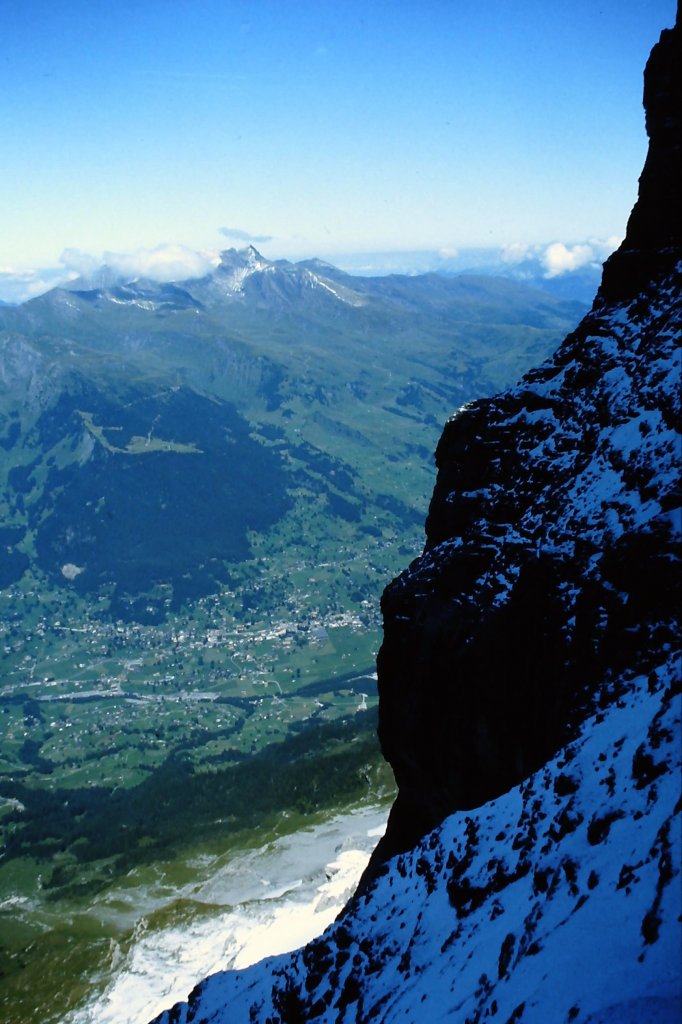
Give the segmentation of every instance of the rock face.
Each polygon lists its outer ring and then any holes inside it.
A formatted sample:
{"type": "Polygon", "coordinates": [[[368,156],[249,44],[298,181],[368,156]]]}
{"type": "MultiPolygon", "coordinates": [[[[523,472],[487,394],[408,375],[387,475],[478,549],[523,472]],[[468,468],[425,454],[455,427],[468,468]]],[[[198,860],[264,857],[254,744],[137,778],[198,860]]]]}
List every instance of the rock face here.
{"type": "Polygon", "coordinates": [[[590,709],[616,699],[623,671],[648,672],[666,644],[674,642],[678,567],[673,556],[679,513],[679,350],[682,272],[680,85],[680,28],[663,32],[644,73],[650,148],[625,241],[605,266],[604,280],[590,313],[544,366],[527,374],[514,389],[460,410],[447,424],[436,452],[438,477],[429,512],[425,552],[383,593],[384,641],[379,657],[380,739],[400,788],[387,835],[374,861],[406,849],[453,810],[478,806],[518,783],[570,739],[590,709]]]}
{"type": "Polygon", "coordinates": [[[680,113],[682,106],[682,74],[680,69],[679,14],[676,29],[664,31],[659,42],[652,51],[644,76],[644,105],[646,113],[646,127],[650,142],[647,158],[640,178],[638,199],[629,218],[625,240],[617,252],[607,261],[599,294],[602,299],[614,301],[634,295],[654,278],[672,270],[679,259],[680,237],[682,218],[682,191],[679,184],[681,150],[680,113]]]}
{"type": "Polygon", "coordinates": [[[163,1024],[346,1022],[440,1021],[610,1024],[643,1021],[672,1024],[680,1014],[679,650],[677,624],[680,547],[680,338],[682,334],[682,259],[680,119],[681,27],[664,32],[647,65],[645,84],[650,150],[625,242],[608,263],[593,309],[548,362],[525,376],[516,388],[461,409],[447,424],[437,451],[438,478],[429,512],[425,553],[388,587],[382,600],[386,636],[379,656],[380,740],[400,787],[388,828],[359,893],[333,927],[305,949],[242,971],[215,975],[160,1020],[163,1024]]]}

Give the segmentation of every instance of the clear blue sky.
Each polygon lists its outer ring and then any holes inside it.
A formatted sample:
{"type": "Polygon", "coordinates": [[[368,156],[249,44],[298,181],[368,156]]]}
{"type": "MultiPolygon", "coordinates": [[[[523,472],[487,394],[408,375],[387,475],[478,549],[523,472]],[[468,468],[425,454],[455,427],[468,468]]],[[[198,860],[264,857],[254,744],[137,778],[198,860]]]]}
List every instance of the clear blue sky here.
{"type": "Polygon", "coordinates": [[[168,242],[214,250],[251,239],[267,256],[298,256],[359,251],[578,240],[622,234],[646,148],[641,101],[642,66],[661,29],[674,24],[675,0],[250,0],[2,0],[0,37],[0,269],[56,266],[63,250],[127,252],[168,242]]]}

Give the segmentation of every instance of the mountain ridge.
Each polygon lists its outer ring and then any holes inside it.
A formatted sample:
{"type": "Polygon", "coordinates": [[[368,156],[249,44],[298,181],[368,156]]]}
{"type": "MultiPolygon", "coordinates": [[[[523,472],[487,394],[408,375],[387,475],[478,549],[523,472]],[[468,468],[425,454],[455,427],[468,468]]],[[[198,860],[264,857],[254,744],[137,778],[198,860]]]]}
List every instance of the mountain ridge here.
{"type": "Polygon", "coordinates": [[[514,280],[501,274],[485,273],[475,268],[450,275],[429,271],[417,274],[392,273],[375,276],[348,273],[323,260],[316,258],[294,262],[284,259],[268,260],[253,245],[241,249],[228,249],[220,252],[220,260],[213,270],[203,276],[165,282],[140,275],[132,276],[104,265],[95,272],[54,288],[42,295],[22,303],[23,308],[39,309],[48,295],[53,302],[65,292],[78,295],[93,301],[119,289],[129,292],[131,299],[138,290],[141,298],[157,293],[161,302],[164,294],[187,294],[199,308],[203,308],[202,296],[212,300],[244,298],[252,291],[252,297],[262,291],[264,278],[278,279],[282,288],[288,282],[291,296],[299,296],[303,287],[321,287],[342,303],[361,306],[372,298],[396,299],[403,292],[420,296],[428,287],[440,292],[446,302],[449,291],[460,289],[469,283],[492,296],[496,288],[544,295],[548,307],[577,300],[552,296],[534,281],[514,280]]]}

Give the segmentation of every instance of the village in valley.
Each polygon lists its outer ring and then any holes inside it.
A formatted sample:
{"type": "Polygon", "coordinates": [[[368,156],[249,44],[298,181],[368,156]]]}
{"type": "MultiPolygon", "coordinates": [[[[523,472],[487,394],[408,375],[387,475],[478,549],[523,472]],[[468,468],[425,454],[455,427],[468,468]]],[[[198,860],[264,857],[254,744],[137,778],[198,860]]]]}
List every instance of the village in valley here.
{"type": "Polygon", "coordinates": [[[371,593],[371,575],[377,576],[377,592],[382,570],[361,565],[356,551],[345,566],[332,563],[293,566],[285,581],[257,575],[238,587],[199,599],[188,614],[170,614],[160,623],[114,621],[98,613],[96,604],[81,602],[72,591],[33,587],[27,579],[1,593],[0,642],[5,666],[0,684],[0,713],[4,720],[0,778],[12,779],[28,775],[42,786],[132,786],[180,747],[197,770],[206,770],[231,758],[251,754],[310,720],[331,721],[377,706],[375,660],[380,635],[378,598],[371,593]],[[347,578],[352,597],[346,600],[335,584],[333,595],[327,581],[340,575],[347,578]]]}

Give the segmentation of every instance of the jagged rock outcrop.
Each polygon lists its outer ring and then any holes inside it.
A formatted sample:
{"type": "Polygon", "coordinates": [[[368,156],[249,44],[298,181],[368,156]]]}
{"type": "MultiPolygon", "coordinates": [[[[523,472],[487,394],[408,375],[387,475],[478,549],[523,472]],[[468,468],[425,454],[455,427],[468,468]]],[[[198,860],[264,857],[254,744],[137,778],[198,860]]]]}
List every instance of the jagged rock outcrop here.
{"type": "Polygon", "coordinates": [[[682,191],[680,187],[681,146],[680,113],[682,106],[682,75],[680,68],[679,12],[676,29],[663,31],[660,40],[652,50],[644,76],[644,104],[646,115],[646,128],[650,143],[646,160],[639,182],[638,198],[629,218],[625,240],[617,252],[606,261],[599,295],[601,299],[614,301],[634,295],[652,280],[673,270],[679,258],[682,217],[682,191]]]}
{"type": "Polygon", "coordinates": [[[682,314],[682,258],[680,88],[680,27],[663,32],[644,73],[650,148],[625,240],[606,265],[604,280],[591,311],[546,364],[526,375],[516,388],[462,409],[447,423],[436,453],[438,477],[429,512],[425,552],[383,593],[384,641],[379,657],[380,733],[383,752],[393,767],[400,791],[387,834],[373,862],[407,848],[454,809],[475,807],[517,784],[571,738],[594,704],[618,698],[618,681],[625,670],[647,672],[665,644],[674,643],[678,565],[673,555],[679,526],[680,326],[682,314]]]}
{"type": "Polygon", "coordinates": [[[680,703],[678,605],[680,514],[680,338],[682,334],[682,227],[674,183],[682,180],[679,91],[681,28],[664,33],[647,66],[645,94],[651,149],[625,242],[609,262],[592,311],[549,360],[506,393],[461,409],[446,426],[437,451],[438,477],[429,513],[426,550],[384,593],[385,638],[379,660],[381,742],[400,790],[387,831],[359,893],[328,932],[302,950],[240,971],[216,974],[160,1019],[158,1024],[271,1024],[424,1021],[613,1024],[674,1024],[680,1015],[680,703]]]}

